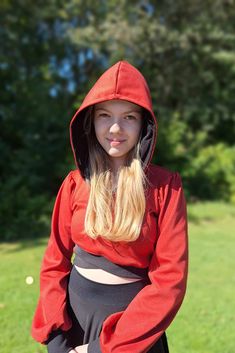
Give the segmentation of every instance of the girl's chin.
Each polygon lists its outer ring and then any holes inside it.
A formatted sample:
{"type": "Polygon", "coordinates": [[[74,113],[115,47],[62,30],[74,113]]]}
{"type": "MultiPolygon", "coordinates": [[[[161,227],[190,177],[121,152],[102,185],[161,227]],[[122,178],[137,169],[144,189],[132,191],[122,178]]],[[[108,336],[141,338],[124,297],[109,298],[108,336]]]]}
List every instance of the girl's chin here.
{"type": "Polygon", "coordinates": [[[108,154],[111,156],[117,156],[115,155],[120,156],[124,154],[120,151],[120,149],[113,147],[109,149],[108,150],[108,154]]]}
{"type": "Polygon", "coordinates": [[[108,153],[110,157],[117,158],[124,158],[126,154],[120,153],[120,151],[109,151],[108,153]]]}

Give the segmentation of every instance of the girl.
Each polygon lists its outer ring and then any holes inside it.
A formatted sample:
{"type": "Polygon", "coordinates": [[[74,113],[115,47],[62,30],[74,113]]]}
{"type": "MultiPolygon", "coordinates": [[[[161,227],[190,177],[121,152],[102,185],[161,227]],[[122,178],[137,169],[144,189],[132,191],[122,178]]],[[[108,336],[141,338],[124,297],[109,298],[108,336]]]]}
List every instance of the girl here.
{"type": "Polygon", "coordinates": [[[185,199],[179,174],[151,164],[156,138],[157,124],[152,107],[148,86],[140,72],[126,61],[120,61],[106,71],[95,84],[72,119],[70,126],[71,143],[77,168],[69,173],[58,192],[53,212],[50,238],[42,263],[40,279],[40,296],[32,326],[32,335],[38,341],[47,345],[48,353],[167,353],[168,349],[165,331],[174,318],[185,296],[188,263],[187,225],[185,199]],[[74,252],[73,265],[71,259],[74,252]]]}

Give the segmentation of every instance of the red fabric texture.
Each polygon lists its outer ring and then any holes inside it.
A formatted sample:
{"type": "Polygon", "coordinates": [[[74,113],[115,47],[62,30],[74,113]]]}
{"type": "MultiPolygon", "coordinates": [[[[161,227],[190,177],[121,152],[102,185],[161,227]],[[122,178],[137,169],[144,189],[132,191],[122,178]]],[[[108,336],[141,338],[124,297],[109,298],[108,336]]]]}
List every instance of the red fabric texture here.
{"type": "MultiPolygon", "coordinates": [[[[42,263],[40,279],[40,297],[33,321],[32,328],[32,336],[38,341],[42,343],[46,341],[50,332],[59,328],[65,331],[71,327],[71,322],[66,310],[66,297],[68,277],[71,269],[71,261],[74,245],[77,244],[88,252],[105,257],[114,263],[142,268],[148,267],[151,284],[142,289],[132,301],[125,311],[116,313],[108,317],[103,324],[100,336],[100,345],[102,353],[143,353],[148,351],[171,323],[180,307],[185,294],[188,269],[188,244],[186,204],[180,176],[177,172],[171,172],[164,168],[154,165],[149,162],[146,172],[151,185],[146,196],[146,210],[140,235],[136,241],[129,243],[121,242],[115,243],[105,240],[100,237],[94,240],[87,236],[83,230],[87,202],[89,197],[89,188],[78,169],[70,172],[64,181],[59,191],[55,202],[51,226],[51,232],[48,244],[42,263]]],[[[129,100],[144,107],[150,112],[157,125],[152,108],[148,87],[142,75],[132,66],[125,62],[119,62],[106,72],[98,81],[88,94],[79,110],[98,101],[117,98],[129,100]],[[123,75],[119,76],[122,68],[123,75]]],[[[72,119],[80,117],[78,111],[72,119]]]]}

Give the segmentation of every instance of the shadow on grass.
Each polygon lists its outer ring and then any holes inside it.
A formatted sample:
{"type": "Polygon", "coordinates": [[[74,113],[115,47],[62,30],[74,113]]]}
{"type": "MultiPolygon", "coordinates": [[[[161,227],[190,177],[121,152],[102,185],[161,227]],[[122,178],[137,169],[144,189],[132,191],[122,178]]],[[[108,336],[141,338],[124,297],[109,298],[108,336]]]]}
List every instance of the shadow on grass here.
{"type": "Polygon", "coordinates": [[[188,221],[194,224],[199,225],[205,222],[211,223],[222,219],[229,218],[234,218],[235,214],[235,205],[230,203],[222,202],[200,201],[202,202],[197,202],[189,203],[187,208],[188,212],[188,221]]]}
{"type": "Polygon", "coordinates": [[[12,253],[22,251],[26,249],[34,248],[40,246],[46,246],[47,243],[49,238],[49,234],[47,237],[43,237],[32,239],[23,239],[16,241],[11,241],[13,242],[8,241],[4,241],[0,242],[0,252],[3,253],[7,254],[8,253],[12,253]]]}
{"type": "Polygon", "coordinates": [[[188,216],[188,222],[191,223],[198,225],[199,225],[205,222],[213,222],[215,219],[212,217],[206,216],[202,218],[202,217],[192,213],[189,213],[188,216]]]}

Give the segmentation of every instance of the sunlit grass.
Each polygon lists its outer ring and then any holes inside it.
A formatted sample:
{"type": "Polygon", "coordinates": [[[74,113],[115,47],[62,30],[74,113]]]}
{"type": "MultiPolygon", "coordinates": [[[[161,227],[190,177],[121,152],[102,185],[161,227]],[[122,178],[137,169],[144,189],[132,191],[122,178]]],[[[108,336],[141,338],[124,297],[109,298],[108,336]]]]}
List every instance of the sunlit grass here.
{"type": "Polygon", "coordinates": [[[186,297],[180,311],[168,331],[169,342],[172,353],[234,353],[235,330],[234,332],[235,312],[235,302],[234,298],[235,278],[234,272],[235,264],[235,249],[234,245],[235,237],[235,206],[219,203],[201,203],[188,206],[189,219],[191,220],[189,224],[189,242],[190,258],[188,287],[186,297]]]}
{"type": "Polygon", "coordinates": [[[1,315],[0,326],[0,353],[6,353],[14,352],[21,353],[42,353],[46,352],[46,348],[33,341],[30,335],[30,325],[38,294],[38,276],[42,254],[45,247],[46,241],[42,240],[41,242],[16,243],[12,244],[5,243],[0,245],[0,252],[1,256],[0,271],[1,275],[0,280],[0,311],[1,315]],[[26,284],[26,277],[31,275],[34,279],[34,283],[30,285],[26,284]]]}
{"type": "MultiPolygon", "coordinates": [[[[190,221],[189,228],[190,261],[188,287],[186,297],[180,310],[167,333],[171,353],[234,353],[234,342],[235,302],[234,298],[235,278],[234,272],[235,266],[235,248],[234,244],[235,238],[235,206],[228,205],[223,203],[198,203],[187,207],[190,221]]],[[[43,239],[29,242],[9,243],[0,244],[0,253],[1,257],[0,268],[0,333],[0,353],[7,353],[13,352],[22,353],[46,353],[46,348],[34,342],[30,335],[30,327],[39,292],[39,275],[40,263],[47,240],[43,239]],[[35,279],[32,285],[26,284],[26,276],[31,276],[35,279]]]]}

